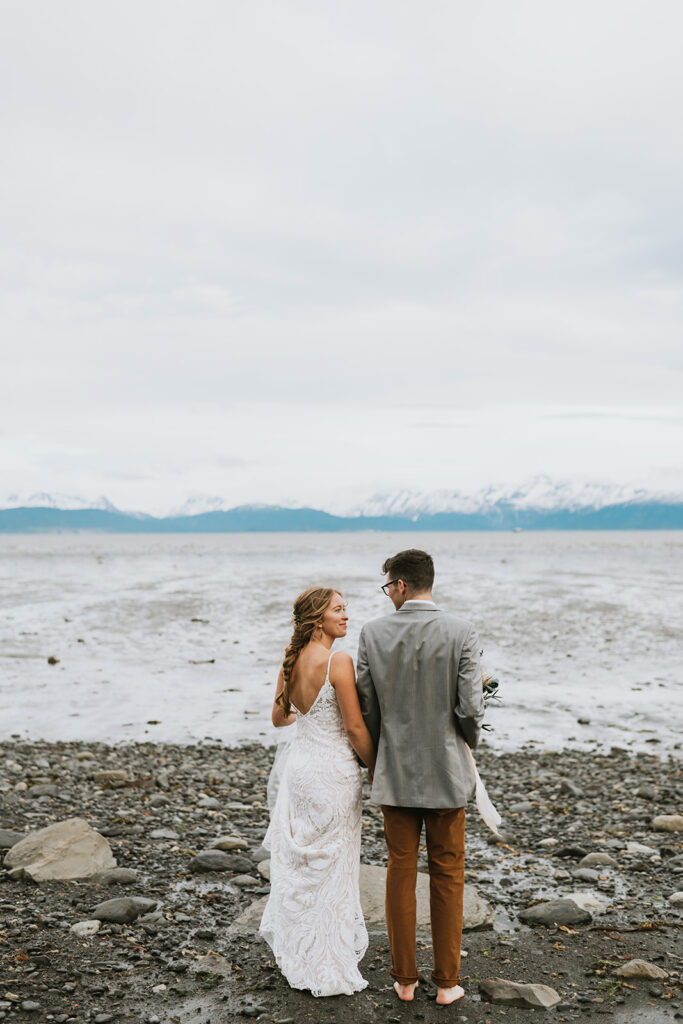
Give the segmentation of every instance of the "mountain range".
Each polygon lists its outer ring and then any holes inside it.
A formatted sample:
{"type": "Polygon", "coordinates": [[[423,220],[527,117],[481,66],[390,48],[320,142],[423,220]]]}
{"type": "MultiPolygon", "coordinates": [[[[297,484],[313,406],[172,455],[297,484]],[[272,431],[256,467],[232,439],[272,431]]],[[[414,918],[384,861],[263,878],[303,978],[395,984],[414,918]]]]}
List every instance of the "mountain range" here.
{"type": "Polygon", "coordinates": [[[519,487],[492,486],[473,494],[443,490],[423,493],[412,491],[377,494],[342,515],[311,507],[286,507],[275,505],[230,505],[223,497],[195,495],[166,516],[154,516],[141,512],[120,510],[104,497],[92,500],[43,492],[29,495],[9,495],[0,508],[0,532],[19,533],[84,530],[125,533],[276,532],[311,531],[323,532],[371,530],[394,531],[550,529],[558,530],[683,529],[683,494],[656,493],[638,487],[588,483],[555,482],[542,475],[519,487]]]}

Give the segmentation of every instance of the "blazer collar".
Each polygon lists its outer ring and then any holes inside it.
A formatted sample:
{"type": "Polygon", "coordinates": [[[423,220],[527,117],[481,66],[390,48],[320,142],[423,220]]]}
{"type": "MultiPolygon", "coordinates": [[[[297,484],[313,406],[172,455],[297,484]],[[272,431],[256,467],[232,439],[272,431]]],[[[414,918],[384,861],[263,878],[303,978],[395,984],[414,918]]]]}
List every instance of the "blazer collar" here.
{"type": "Polygon", "coordinates": [[[430,611],[435,610],[439,610],[437,605],[433,601],[421,600],[412,600],[412,599],[405,602],[398,611],[398,613],[405,612],[419,611],[426,610],[430,611]]]}

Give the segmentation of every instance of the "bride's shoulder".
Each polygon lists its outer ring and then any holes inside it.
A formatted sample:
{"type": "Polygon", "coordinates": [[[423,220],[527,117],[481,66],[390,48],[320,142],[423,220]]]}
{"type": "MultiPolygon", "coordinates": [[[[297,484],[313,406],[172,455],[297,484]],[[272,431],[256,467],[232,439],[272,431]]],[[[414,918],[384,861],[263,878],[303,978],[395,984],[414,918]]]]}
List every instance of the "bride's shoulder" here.
{"type": "Polygon", "coordinates": [[[334,652],[330,657],[329,675],[330,683],[334,686],[339,682],[344,681],[350,677],[355,680],[355,673],[353,660],[349,654],[343,651],[334,652]]]}
{"type": "Polygon", "coordinates": [[[331,666],[349,665],[353,665],[353,659],[347,652],[341,651],[334,651],[330,656],[330,662],[331,666]]]}

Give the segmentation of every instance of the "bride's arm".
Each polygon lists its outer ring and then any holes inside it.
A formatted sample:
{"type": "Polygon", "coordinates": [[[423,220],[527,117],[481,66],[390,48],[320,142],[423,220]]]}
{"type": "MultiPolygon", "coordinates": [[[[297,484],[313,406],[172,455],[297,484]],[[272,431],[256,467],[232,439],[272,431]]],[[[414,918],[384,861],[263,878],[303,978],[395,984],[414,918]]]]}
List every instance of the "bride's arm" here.
{"type": "Polygon", "coordinates": [[[276,693],[271,716],[272,724],[276,727],[282,727],[292,725],[296,720],[296,715],[292,712],[289,716],[285,716],[284,712],[281,706],[276,700],[282,692],[284,685],[284,679],[283,670],[280,669],[276,686],[276,693]]]}
{"type": "Polygon", "coordinates": [[[336,654],[330,667],[330,682],[335,688],[346,734],[354,750],[372,773],[375,766],[376,752],[372,739],[362,716],[355,681],[355,677],[352,659],[349,655],[340,652],[336,654]]]}

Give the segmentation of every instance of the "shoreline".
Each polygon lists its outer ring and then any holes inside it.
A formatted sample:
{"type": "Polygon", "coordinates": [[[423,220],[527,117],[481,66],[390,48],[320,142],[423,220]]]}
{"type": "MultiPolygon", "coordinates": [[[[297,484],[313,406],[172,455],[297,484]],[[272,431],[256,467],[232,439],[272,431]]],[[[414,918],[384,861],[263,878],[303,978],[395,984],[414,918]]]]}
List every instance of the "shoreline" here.
{"type": "MultiPolygon", "coordinates": [[[[32,1019],[51,1014],[57,1024],[80,1021],[206,1019],[318,1020],[349,1024],[407,1014],[430,1021],[441,1019],[427,980],[409,1011],[397,1002],[390,985],[386,936],[374,931],[361,971],[371,984],[357,996],[315,1000],[309,994],[291,991],[272,963],[270,950],[252,934],[234,929],[234,921],[269,889],[259,865],[268,817],[265,790],[274,748],[255,743],[230,748],[213,740],[195,744],[12,741],[0,743],[1,828],[24,833],[67,818],[82,817],[107,838],[119,867],[136,873],[135,881],[33,882],[0,874],[0,1011],[6,1020],[24,1020],[21,1002],[40,1005],[32,1019]],[[77,938],[70,926],[89,919],[96,904],[118,896],[155,900],[156,909],[128,924],[104,924],[92,939],[77,938]],[[189,868],[194,856],[222,835],[241,839],[230,870],[195,873],[189,868]],[[100,771],[126,772],[108,782],[95,780],[100,771]]],[[[486,746],[476,753],[480,772],[503,818],[503,842],[498,843],[469,805],[466,878],[494,910],[494,926],[464,934],[463,982],[467,995],[455,1012],[474,1022],[527,1020],[529,1011],[482,1002],[478,981],[491,976],[554,986],[562,999],[556,1020],[668,1020],[683,1012],[680,984],[683,963],[674,951],[683,925],[683,908],[668,901],[673,892],[683,889],[683,832],[654,831],[651,821],[659,815],[680,813],[683,801],[681,759],[614,748],[608,753],[567,750],[498,752],[486,746]],[[517,915],[532,903],[573,894],[594,904],[591,922],[565,928],[527,927],[517,915]],[[612,972],[631,957],[642,958],[668,971],[665,981],[620,979],[612,972]],[[575,876],[582,853],[604,852],[617,863],[575,876]]],[[[380,812],[364,795],[362,863],[386,864],[380,812]]],[[[419,964],[426,980],[430,975],[429,939],[419,944],[419,964]]],[[[419,870],[427,870],[422,851],[419,870]]]]}

